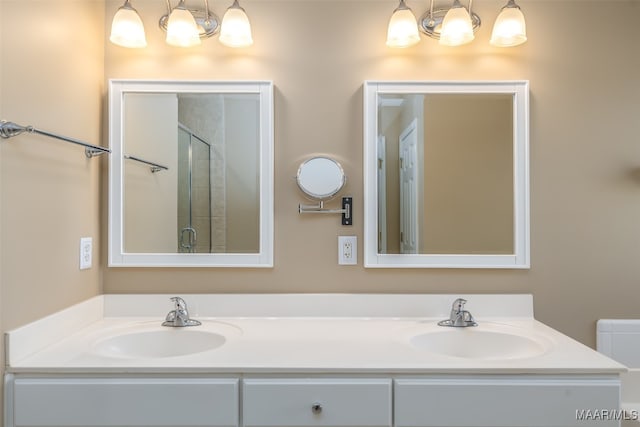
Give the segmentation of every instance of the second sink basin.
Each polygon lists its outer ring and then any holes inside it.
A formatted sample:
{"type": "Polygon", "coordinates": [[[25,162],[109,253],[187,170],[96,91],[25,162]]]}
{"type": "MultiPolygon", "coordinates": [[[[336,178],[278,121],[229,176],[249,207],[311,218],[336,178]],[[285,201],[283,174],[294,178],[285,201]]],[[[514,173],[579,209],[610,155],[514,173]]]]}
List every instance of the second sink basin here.
{"type": "Polygon", "coordinates": [[[549,350],[549,343],[540,338],[521,334],[508,328],[504,330],[496,328],[468,327],[466,328],[448,328],[429,331],[415,335],[409,339],[411,345],[419,349],[442,355],[461,358],[491,360],[517,359],[540,356],[549,350]]]}

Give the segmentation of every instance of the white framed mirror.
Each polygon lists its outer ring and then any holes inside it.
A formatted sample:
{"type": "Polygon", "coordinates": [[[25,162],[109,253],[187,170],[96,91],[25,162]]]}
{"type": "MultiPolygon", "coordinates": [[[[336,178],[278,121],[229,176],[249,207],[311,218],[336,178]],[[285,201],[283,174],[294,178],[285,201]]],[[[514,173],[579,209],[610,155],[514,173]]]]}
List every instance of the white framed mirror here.
{"type": "Polygon", "coordinates": [[[273,267],[273,83],[267,82],[109,80],[109,136],[112,152],[109,175],[109,267],[273,267]]]}
{"type": "Polygon", "coordinates": [[[365,188],[364,247],[365,267],[408,268],[530,268],[529,198],[529,90],[527,81],[431,81],[415,82],[369,81],[364,83],[364,184],[365,188]]]}

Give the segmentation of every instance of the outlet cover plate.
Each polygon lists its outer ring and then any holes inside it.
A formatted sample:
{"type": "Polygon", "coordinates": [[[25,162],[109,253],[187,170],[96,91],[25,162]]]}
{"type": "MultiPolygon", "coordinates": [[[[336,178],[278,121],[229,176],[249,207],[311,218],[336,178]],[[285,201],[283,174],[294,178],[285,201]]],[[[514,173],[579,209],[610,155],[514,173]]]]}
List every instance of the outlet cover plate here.
{"type": "Polygon", "coordinates": [[[338,241],[338,263],[341,265],[357,265],[357,236],[339,236],[338,241]]]}

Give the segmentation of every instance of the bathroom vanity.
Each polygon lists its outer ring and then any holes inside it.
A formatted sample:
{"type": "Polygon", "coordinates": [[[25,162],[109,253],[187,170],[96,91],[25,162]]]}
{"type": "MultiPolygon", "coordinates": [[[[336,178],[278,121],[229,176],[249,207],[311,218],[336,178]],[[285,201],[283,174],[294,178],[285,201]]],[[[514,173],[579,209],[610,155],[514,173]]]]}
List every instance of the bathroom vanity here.
{"type": "Polygon", "coordinates": [[[585,410],[617,410],[620,405],[620,376],[625,367],[535,320],[531,295],[466,295],[467,307],[479,326],[463,328],[437,326],[438,321],[449,317],[451,305],[458,295],[185,295],[191,317],[203,322],[197,327],[172,328],[160,326],[171,306],[170,295],[103,295],[87,301],[6,334],[5,426],[256,426],[349,426],[446,427],[505,426],[516,427],[619,426],[617,419],[579,419],[585,410]]]}

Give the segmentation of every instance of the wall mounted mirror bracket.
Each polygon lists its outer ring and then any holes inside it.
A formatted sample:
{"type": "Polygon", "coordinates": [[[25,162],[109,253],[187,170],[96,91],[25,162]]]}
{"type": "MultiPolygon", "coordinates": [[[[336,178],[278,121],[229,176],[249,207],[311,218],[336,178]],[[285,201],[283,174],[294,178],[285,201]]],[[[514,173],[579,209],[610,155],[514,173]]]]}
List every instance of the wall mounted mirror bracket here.
{"type": "Polygon", "coordinates": [[[343,188],[346,183],[346,176],[340,163],[333,159],[323,156],[317,156],[304,161],[299,168],[296,177],[296,181],[299,188],[309,199],[319,202],[314,205],[309,205],[299,204],[298,210],[300,214],[342,214],[342,225],[353,225],[353,202],[352,197],[342,197],[342,209],[330,209],[324,207],[324,202],[333,199],[343,188]]]}
{"type": "Polygon", "coordinates": [[[314,205],[307,205],[299,204],[299,214],[342,214],[342,225],[353,225],[353,201],[352,197],[342,197],[342,209],[333,209],[325,208],[323,200],[314,205]]]}

